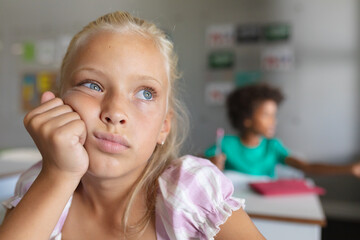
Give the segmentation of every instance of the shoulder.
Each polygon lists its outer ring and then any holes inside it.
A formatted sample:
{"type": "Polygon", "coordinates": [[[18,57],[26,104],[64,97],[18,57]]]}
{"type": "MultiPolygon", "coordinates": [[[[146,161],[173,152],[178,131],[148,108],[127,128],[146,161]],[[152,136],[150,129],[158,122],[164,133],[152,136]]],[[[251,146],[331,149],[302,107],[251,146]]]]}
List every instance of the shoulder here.
{"type": "Polygon", "coordinates": [[[230,151],[234,148],[238,148],[243,146],[239,137],[234,135],[225,135],[221,142],[222,148],[227,149],[231,150],[230,151]]]}
{"type": "Polygon", "coordinates": [[[268,143],[266,144],[268,144],[274,147],[284,147],[283,143],[280,139],[276,138],[264,138],[264,141],[268,143]]]}
{"type": "Polygon", "coordinates": [[[187,239],[191,238],[210,239],[215,236],[219,230],[219,226],[224,223],[234,210],[244,207],[244,200],[232,197],[233,191],[233,186],[231,181],[223,175],[219,169],[208,160],[188,155],[174,161],[164,172],[159,179],[159,193],[157,199],[156,211],[158,218],[161,222],[157,223],[163,226],[169,237],[174,236],[180,237],[174,239],[187,239]],[[164,223],[173,223],[165,226],[164,223]]]}
{"type": "Polygon", "coordinates": [[[234,142],[240,142],[240,138],[238,136],[234,135],[225,135],[223,139],[223,141],[234,142]]]}
{"type": "Polygon", "coordinates": [[[14,193],[14,196],[7,200],[3,202],[4,206],[10,209],[17,206],[17,205],[36,179],[40,172],[42,167],[42,161],[39,161],[23,173],[20,176],[17,182],[14,193]]]}
{"type": "Polygon", "coordinates": [[[285,158],[290,155],[290,150],[284,145],[280,139],[272,138],[273,139],[268,139],[268,145],[267,145],[270,149],[272,151],[277,153],[280,157],[280,162],[284,163],[285,162],[285,158]]]}
{"type": "MultiPolygon", "coordinates": [[[[208,191],[217,191],[221,189],[232,192],[233,190],[233,186],[230,180],[224,176],[224,174],[213,164],[209,160],[189,155],[186,155],[174,161],[162,174],[159,179],[159,183],[165,182],[168,183],[172,183],[174,188],[181,190],[188,190],[190,186],[192,188],[192,192],[197,191],[201,192],[204,188],[208,191]]],[[[167,183],[166,187],[170,187],[167,183]]]]}

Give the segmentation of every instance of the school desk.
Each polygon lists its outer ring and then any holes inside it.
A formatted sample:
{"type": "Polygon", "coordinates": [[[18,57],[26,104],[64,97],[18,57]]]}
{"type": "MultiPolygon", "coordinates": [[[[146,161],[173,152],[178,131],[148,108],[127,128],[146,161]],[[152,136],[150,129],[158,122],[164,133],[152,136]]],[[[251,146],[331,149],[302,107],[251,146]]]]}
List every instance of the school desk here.
{"type": "Polygon", "coordinates": [[[29,147],[27,148],[14,148],[4,149],[0,150],[0,201],[5,199],[13,195],[14,188],[18,178],[20,174],[41,159],[41,155],[36,148],[29,147]]]}
{"type": "Polygon", "coordinates": [[[28,161],[23,161],[1,160],[0,158],[0,201],[2,201],[13,195],[14,189],[17,181],[21,173],[33,165],[36,162],[28,161]]]}
{"type": "Polygon", "coordinates": [[[317,195],[294,195],[266,197],[254,192],[248,187],[246,182],[240,183],[238,181],[234,183],[234,196],[246,199],[245,206],[245,210],[249,215],[262,234],[269,240],[305,240],[321,240],[321,228],[326,225],[326,220],[320,200],[317,195]]]}
{"type": "MultiPolygon", "coordinates": [[[[241,185],[238,181],[234,183],[234,196],[246,199],[245,209],[263,235],[269,240],[305,240],[321,240],[321,227],[325,225],[326,221],[320,201],[318,196],[314,195],[303,195],[272,197],[264,197],[252,191],[241,178],[241,185]]],[[[0,162],[0,201],[4,200],[12,196],[15,185],[20,173],[27,169],[34,164],[34,161],[15,161],[2,159],[0,162]]],[[[1,215],[0,220],[1,223],[1,215]]]]}

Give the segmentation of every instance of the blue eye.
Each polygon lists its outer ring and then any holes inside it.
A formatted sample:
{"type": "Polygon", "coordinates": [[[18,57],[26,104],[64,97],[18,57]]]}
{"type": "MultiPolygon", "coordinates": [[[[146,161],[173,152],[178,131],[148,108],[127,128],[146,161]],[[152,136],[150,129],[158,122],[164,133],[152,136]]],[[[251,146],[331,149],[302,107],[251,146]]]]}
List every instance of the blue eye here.
{"type": "Polygon", "coordinates": [[[88,82],[88,83],[81,84],[84,86],[93,90],[101,92],[102,91],[101,87],[97,84],[92,82],[88,82]]]}
{"type": "Polygon", "coordinates": [[[144,89],[144,90],[139,91],[136,95],[136,97],[137,97],[144,100],[151,100],[153,99],[153,95],[152,91],[144,89]]]}

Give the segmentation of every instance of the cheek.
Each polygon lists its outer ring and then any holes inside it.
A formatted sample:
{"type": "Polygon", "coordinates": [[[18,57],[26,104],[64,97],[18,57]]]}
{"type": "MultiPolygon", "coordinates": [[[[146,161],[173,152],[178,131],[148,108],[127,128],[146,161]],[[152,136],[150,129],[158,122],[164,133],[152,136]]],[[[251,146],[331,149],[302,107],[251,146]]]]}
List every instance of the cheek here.
{"type": "Polygon", "coordinates": [[[143,109],[139,109],[138,108],[136,112],[133,113],[137,116],[132,119],[129,120],[132,121],[136,121],[134,125],[135,127],[139,129],[138,134],[145,135],[146,135],[151,138],[152,137],[156,137],[159,133],[161,129],[165,116],[164,112],[166,111],[164,109],[159,111],[159,108],[154,109],[150,108],[145,108],[143,109]]]}
{"type": "Polygon", "coordinates": [[[261,122],[261,126],[265,128],[267,128],[271,126],[271,121],[270,123],[269,119],[265,119],[261,122]]]}
{"type": "Polygon", "coordinates": [[[97,106],[96,102],[92,99],[82,95],[81,93],[73,92],[69,92],[64,94],[62,100],[63,98],[64,103],[70,106],[74,111],[80,115],[81,119],[85,120],[89,118],[89,114],[93,114],[96,110],[96,106],[97,106]]]}
{"type": "Polygon", "coordinates": [[[255,124],[254,128],[258,130],[262,130],[266,129],[268,124],[267,123],[265,119],[258,119],[255,123],[255,124]]]}

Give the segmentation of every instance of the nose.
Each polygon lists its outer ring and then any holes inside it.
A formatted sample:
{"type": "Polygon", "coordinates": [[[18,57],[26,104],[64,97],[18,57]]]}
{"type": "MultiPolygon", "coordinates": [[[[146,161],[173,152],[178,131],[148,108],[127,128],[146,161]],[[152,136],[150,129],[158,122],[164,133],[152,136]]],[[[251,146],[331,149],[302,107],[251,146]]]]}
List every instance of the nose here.
{"type": "Polygon", "coordinates": [[[101,116],[100,117],[102,121],[106,124],[118,125],[124,125],[127,123],[128,119],[127,117],[125,107],[126,109],[126,104],[123,102],[126,101],[119,96],[109,96],[104,99],[102,106],[101,116]]]}

